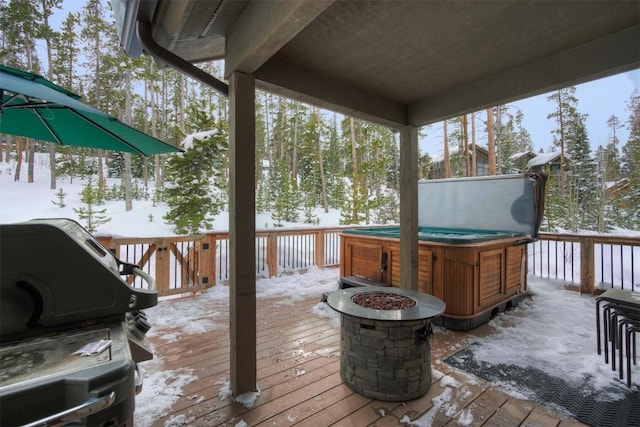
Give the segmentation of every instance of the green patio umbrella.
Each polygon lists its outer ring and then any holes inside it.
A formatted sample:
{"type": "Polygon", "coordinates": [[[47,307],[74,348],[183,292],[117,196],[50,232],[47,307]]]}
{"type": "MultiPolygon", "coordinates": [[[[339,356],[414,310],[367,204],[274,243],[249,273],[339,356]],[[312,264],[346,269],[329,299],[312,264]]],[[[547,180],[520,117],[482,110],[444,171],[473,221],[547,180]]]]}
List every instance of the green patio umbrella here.
{"type": "Polygon", "coordinates": [[[79,101],[80,96],[57,85],[36,74],[29,73],[0,64],[0,134],[17,135],[60,144],[66,146],[77,146],[127,152],[149,156],[154,154],[178,152],[182,150],[137,130],[98,110],[79,101]]]}

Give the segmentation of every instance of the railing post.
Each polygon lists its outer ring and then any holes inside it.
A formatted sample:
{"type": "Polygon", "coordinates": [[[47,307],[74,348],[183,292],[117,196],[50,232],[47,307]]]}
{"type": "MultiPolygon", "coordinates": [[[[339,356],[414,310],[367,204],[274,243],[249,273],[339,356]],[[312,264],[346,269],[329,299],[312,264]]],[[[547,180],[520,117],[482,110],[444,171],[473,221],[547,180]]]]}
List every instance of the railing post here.
{"type": "Polygon", "coordinates": [[[314,257],[316,266],[321,269],[325,269],[325,230],[321,228],[315,235],[315,253],[314,257]]]}
{"type": "Polygon", "coordinates": [[[580,293],[587,293],[594,294],[595,290],[595,274],[594,245],[593,239],[587,236],[582,236],[579,238],[580,246],[580,264],[581,262],[580,271],[580,293]]]}
{"type": "Polygon", "coordinates": [[[169,266],[170,255],[168,246],[166,240],[156,241],[156,278],[155,276],[157,290],[159,296],[165,296],[167,291],[168,291],[170,279],[170,264],[169,266]]]}
{"type": "Polygon", "coordinates": [[[199,276],[202,284],[207,288],[214,286],[216,283],[216,273],[215,269],[216,265],[216,235],[213,233],[206,233],[205,236],[201,242],[201,249],[199,253],[200,257],[199,263],[200,269],[199,276]]]}
{"type": "Polygon", "coordinates": [[[269,277],[273,277],[277,276],[278,271],[277,258],[278,253],[277,242],[277,233],[269,233],[267,236],[267,266],[269,277]]]}

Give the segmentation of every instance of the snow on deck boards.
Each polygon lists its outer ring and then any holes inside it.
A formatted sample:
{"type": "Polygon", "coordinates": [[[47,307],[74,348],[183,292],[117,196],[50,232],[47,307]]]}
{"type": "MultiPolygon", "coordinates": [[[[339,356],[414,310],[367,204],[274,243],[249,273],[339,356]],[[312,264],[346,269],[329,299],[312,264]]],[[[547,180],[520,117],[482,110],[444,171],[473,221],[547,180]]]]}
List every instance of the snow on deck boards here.
{"type": "Polygon", "coordinates": [[[581,424],[548,410],[536,403],[512,397],[486,381],[458,370],[441,361],[465,346],[471,339],[491,333],[488,324],[469,332],[453,332],[437,327],[431,340],[433,368],[432,387],[423,397],[407,402],[386,402],[369,399],[351,391],[340,379],[340,331],[335,318],[322,316],[313,311],[320,297],[309,297],[292,302],[282,298],[257,298],[257,369],[259,395],[251,407],[247,407],[231,398],[222,399],[218,394],[230,377],[229,360],[228,305],[225,300],[205,299],[206,311],[212,313],[207,332],[181,333],[181,328],[170,325],[154,325],[156,331],[149,337],[156,359],[142,369],[152,377],[160,371],[184,376],[183,385],[166,388],[174,394],[172,404],[154,409],[149,400],[162,400],[152,393],[162,393],[162,386],[145,383],[136,403],[142,414],[136,413],[136,426],[234,426],[238,424],[272,426],[368,426],[490,425],[494,426],[533,425],[552,426],[581,424]]]}

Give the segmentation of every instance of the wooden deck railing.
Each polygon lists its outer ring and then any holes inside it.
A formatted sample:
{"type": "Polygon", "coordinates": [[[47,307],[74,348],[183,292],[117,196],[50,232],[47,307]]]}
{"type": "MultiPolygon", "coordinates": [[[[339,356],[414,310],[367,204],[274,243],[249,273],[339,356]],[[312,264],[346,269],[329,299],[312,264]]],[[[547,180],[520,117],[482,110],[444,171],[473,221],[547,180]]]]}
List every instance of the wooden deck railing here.
{"type": "MultiPolygon", "coordinates": [[[[104,246],[112,250],[119,259],[136,265],[155,278],[159,295],[164,296],[201,291],[218,283],[225,283],[229,278],[229,232],[211,232],[203,235],[180,237],[120,238],[109,236],[100,236],[96,237],[104,246]]],[[[338,266],[340,261],[339,235],[343,228],[310,228],[282,229],[256,232],[256,276],[266,278],[289,272],[300,271],[313,266],[321,268],[338,266]]],[[[146,286],[142,280],[130,275],[127,280],[134,287],[146,286]]]]}
{"type": "MultiPolygon", "coordinates": [[[[537,276],[553,278],[575,283],[581,292],[594,293],[599,289],[614,287],[640,291],[640,238],[622,237],[607,235],[542,234],[539,241],[529,244],[528,272],[537,276]]],[[[179,237],[135,238],[119,238],[108,236],[96,237],[102,244],[113,251],[120,260],[136,264],[155,279],[159,295],[164,296],[201,291],[218,283],[226,283],[229,278],[229,236],[227,232],[211,232],[203,235],[179,237]]],[[[313,266],[320,268],[339,266],[340,260],[340,248],[339,235],[345,227],[329,228],[307,228],[264,230],[256,232],[256,276],[267,278],[290,272],[301,271],[313,266]]],[[[132,286],[143,287],[145,282],[130,275],[127,280],[132,286]]]]}
{"type": "Polygon", "coordinates": [[[539,241],[529,244],[528,254],[528,268],[529,274],[550,278],[555,278],[576,284],[580,292],[593,294],[598,291],[613,287],[635,291],[640,289],[640,237],[629,237],[606,235],[589,235],[541,233],[539,241]]]}

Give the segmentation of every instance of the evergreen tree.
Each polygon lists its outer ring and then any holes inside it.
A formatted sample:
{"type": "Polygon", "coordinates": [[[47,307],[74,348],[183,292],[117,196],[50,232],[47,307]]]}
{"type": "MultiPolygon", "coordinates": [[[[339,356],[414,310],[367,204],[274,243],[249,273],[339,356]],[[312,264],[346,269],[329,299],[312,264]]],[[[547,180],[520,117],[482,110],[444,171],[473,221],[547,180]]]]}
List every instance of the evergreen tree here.
{"type": "Polygon", "coordinates": [[[548,96],[547,100],[551,101],[554,105],[554,112],[549,114],[546,118],[555,120],[558,126],[556,129],[552,130],[553,140],[554,145],[559,148],[561,155],[560,173],[559,182],[560,192],[563,196],[565,188],[565,169],[566,161],[565,157],[567,125],[569,120],[577,114],[576,108],[578,100],[575,96],[575,87],[568,87],[557,91],[548,96]]]}
{"type": "Polygon", "coordinates": [[[629,179],[629,185],[626,193],[622,198],[621,208],[623,221],[623,225],[628,228],[636,230],[640,230],[640,92],[637,88],[632,94],[628,104],[628,108],[631,112],[628,121],[629,136],[628,140],[622,149],[622,175],[629,179]]]}
{"type": "Polygon", "coordinates": [[[567,216],[566,205],[560,194],[559,177],[550,173],[550,168],[548,165],[546,172],[548,175],[548,179],[546,184],[545,201],[545,205],[541,230],[552,233],[557,232],[559,227],[564,223],[563,218],[567,216]]]}
{"type": "Polygon", "coordinates": [[[341,154],[344,150],[338,132],[337,116],[333,113],[330,125],[324,131],[324,137],[328,142],[326,149],[323,155],[324,160],[326,181],[328,205],[333,208],[337,208],[341,205],[345,195],[346,187],[343,179],[346,168],[344,158],[341,154]]]}
{"type": "Polygon", "coordinates": [[[219,213],[228,199],[226,179],[228,148],[228,137],[226,129],[222,123],[216,123],[213,117],[204,107],[203,102],[192,104],[190,111],[193,122],[190,126],[191,130],[215,130],[211,135],[201,138],[194,138],[192,146],[184,147],[186,152],[172,155],[168,160],[166,166],[164,197],[170,209],[164,217],[167,222],[173,225],[176,233],[181,234],[195,234],[212,229],[212,218],[219,213]]]}
{"type": "Polygon", "coordinates": [[[124,173],[124,153],[120,152],[115,152],[111,154],[107,167],[107,176],[111,178],[122,178],[124,173]]]}
{"type": "Polygon", "coordinates": [[[586,115],[577,112],[569,117],[569,121],[565,123],[567,131],[565,137],[567,152],[571,166],[566,174],[567,182],[568,201],[570,205],[569,218],[570,229],[575,231],[579,228],[592,230],[596,228],[598,223],[596,214],[597,190],[598,183],[595,165],[591,155],[590,145],[585,126],[586,115]]]}
{"type": "Polygon", "coordinates": [[[100,204],[100,198],[98,193],[98,189],[93,182],[93,177],[89,177],[88,181],[81,192],[81,200],[85,205],[78,208],[73,208],[79,219],[85,221],[85,228],[91,233],[95,232],[98,227],[110,221],[112,219],[106,216],[106,208],[102,209],[96,209],[95,207],[100,204]]]}
{"type": "Polygon", "coordinates": [[[546,98],[554,103],[555,109],[548,117],[556,120],[558,127],[552,131],[554,138],[554,144],[560,147],[562,160],[559,179],[559,198],[564,204],[564,215],[557,219],[560,225],[574,231],[580,229],[596,229],[598,225],[597,203],[599,179],[596,173],[596,167],[591,155],[591,151],[585,125],[586,115],[579,113],[577,107],[578,101],[575,95],[575,87],[569,87],[556,92],[546,98]],[[569,169],[565,168],[565,163],[569,164],[569,169]]]}
{"type": "Polygon", "coordinates": [[[58,200],[56,201],[52,201],[53,204],[61,208],[67,207],[64,201],[64,199],[67,195],[67,194],[61,187],[55,194],[58,200]]]}
{"type": "Polygon", "coordinates": [[[617,130],[623,127],[618,118],[613,114],[607,121],[607,125],[611,132],[611,137],[604,151],[602,160],[603,160],[602,170],[603,178],[605,182],[617,181],[620,176],[620,158],[619,151],[620,142],[617,134],[617,130]]]}
{"type": "Polygon", "coordinates": [[[290,171],[285,163],[279,162],[275,171],[275,180],[279,182],[281,186],[275,194],[274,210],[272,213],[272,218],[276,227],[283,226],[283,221],[292,222],[297,222],[299,218],[299,210],[300,202],[299,193],[294,186],[290,171]]]}
{"type": "Polygon", "coordinates": [[[79,23],[79,17],[77,14],[69,13],[63,22],[62,27],[60,32],[55,34],[53,41],[53,49],[54,53],[52,61],[52,81],[56,82],[63,87],[73,91],[78,91],[78,85],[79,79],[76,72],[77,62],[80,50],[77,44],[78,42],[77,27],[79,23]]]}
{"type": "Polygon", "coordinates": [[[498,112],[497,117],[498,118],[494,124],[495,143],[499,154],[500,161],[498,165],[498,173],[505,174],[518,173],[518,168],[514,161],[513,155],[533,150],[533,146],[530,135],[527,130],[523,127],[523,113],[518,109],[515,115],[511,113],[509,108],[504,106],[500,106],[495,108],[498,112]]]}

